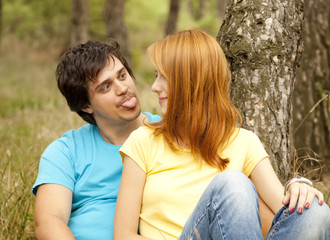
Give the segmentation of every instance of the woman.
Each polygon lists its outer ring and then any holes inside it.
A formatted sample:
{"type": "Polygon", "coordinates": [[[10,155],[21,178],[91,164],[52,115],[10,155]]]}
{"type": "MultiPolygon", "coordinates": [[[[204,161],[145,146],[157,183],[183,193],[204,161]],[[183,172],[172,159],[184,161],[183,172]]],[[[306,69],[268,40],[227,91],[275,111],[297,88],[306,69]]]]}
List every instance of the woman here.
{"type": "Polygon", "coordinates": [[[156,79],[151,89],[158,94],[163,119],[160,123],[149,124],[133,132],[121,149],[124,166],[115,215],[114,240],[147,239],[254,239],[263,239],[261,232],[257,191],[275,215],[274,223],[266,239],[330,239],[330,211],[327,205],[323,203],[323,195],[317,190],[311,187],[308,179],[293,179],[287,187],[283,199],[283,187],[274,172],[264,148],[256,135],[239,127],[241,117],[229,99],[230,72],[224,55],[218,43],[209,35],[200,30],[178,32],[149,46],[148,53],[156,69],[156,79]]]}

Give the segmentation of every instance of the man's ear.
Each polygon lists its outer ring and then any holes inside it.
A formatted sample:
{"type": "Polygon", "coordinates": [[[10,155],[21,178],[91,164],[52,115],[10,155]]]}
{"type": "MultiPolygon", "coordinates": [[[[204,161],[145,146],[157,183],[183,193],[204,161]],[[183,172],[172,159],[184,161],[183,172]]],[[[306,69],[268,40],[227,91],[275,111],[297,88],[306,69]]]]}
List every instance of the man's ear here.
{"type": "Polygon", "coordinates": [[[92,114],[93,112],[93,111],[90,105],[88,104],[80,110],[83,110],[81,111],[88,113],[88,114],[92,114]]]}

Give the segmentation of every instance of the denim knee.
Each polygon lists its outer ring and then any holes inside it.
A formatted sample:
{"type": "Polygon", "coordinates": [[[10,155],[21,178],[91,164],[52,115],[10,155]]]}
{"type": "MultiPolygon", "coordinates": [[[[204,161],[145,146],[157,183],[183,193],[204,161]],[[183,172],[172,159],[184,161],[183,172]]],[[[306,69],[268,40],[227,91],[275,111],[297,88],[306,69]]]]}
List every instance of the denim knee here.
{"type": "Polygon", "coordinates": [[[220,191],[222,198],[226,198],[232,202],[233,205],[236,201],[241,207],[246,207],[244,203],[248,204],[252,201],[257,201],[257,192],[251,180],[245,175],[241,172],[236,170],[228,170],[218,174],[214,178],[210,184],[210,188],[212,189],[212,195],[217,195],[220,191]]]}
{"type": "Polygon", "coordinates": [[[254,186],[251,180],[245,175],[241,172],[236,170],[227,170],[227,171],[217,174],[213,179],[210,184],[213,188],[217,188],[221,187],[222,188],[226,188],[228,192],[242,191],[243,189],[256,191],[254,186]]]}
{"type": "Polygon", "coordinates": [[[266,239],[279,240],[285,239],[300,240],[326,240],[330,239],[330,212],[329,208],[325,202],[322,206],[318,204],[318,200],[315,196],[315,198],[309,209],[304,209],[303,213],[299,214],[296,210],[291,214],[289,211],[287,206],[283,207],[276,215],[274,219],[272,227],[266,239]]]}
{"type": "Polygon", "coordinates": [[[306,221],[308,221],[308,226],[312,227],[311,228],[311,231],[316,231],[315,236],[318,232],[321,236],[327,236],[326,238],[322,238],[322,237],[319,239],[330,239],[330,211],[329,207],[325,202],[322,206],[318,203],[318,199],[319,198],[315,197],[314,201],[309,209],[305,209],[302,215],[306,214],[306,221]]]}

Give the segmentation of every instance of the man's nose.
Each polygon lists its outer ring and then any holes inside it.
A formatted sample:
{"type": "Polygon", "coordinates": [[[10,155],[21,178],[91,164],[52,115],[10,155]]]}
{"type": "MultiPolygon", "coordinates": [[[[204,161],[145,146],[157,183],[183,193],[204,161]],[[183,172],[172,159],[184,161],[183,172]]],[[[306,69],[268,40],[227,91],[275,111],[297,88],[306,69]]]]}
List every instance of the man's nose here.
{"type": "Polygon", "coordinates": [[[123,94],[127,92],[128,88],[123,82],[119,81],[117,81],[116,84],[116,94],[119,95],[123,94]]]}

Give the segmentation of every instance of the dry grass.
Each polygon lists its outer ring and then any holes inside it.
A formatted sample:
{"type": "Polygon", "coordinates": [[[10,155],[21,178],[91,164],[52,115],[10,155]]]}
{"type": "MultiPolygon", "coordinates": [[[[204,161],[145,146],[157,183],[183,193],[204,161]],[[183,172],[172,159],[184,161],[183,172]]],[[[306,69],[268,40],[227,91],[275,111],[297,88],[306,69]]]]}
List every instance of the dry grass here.
{"type": "Polygon", "coordinates": [[[41,54],[40,58],[27,46],[15,43],[15,39],[8,39],[4,44],[0,60],[0,158],[0,239],[34,239],[33,208],[34,197],[31,192],[31,188],[35,179],[40,155],[47,145],[67,129],[79,125],[80,120],[68,111],[64,101],[58,92],[53,75],[55,65],[54,56],[41,54]]]}
{"type": "Polygon", "coordinates": [[[329,206],[330,202],[330,177],[328,172],[323,171],[325,168],[324,163],[315,152],[308,148],[303,148],[295,150],[295,157],[293,161],[292,169],[292,173],[293,177],[302,176],[312,180],[316,188],[323,192],[325,201],[329,206]]]}
{"type": "MultiPolygon", "coordinates": [[[[0,58],[0,169],[0,239],[34,239],[33,208],[34,197],[30,191],[36,177],[39,159],[41,154],[48,144],[69,129],[80,127],[83,123],[79,117],[69,111],[63,98],[57,89],[54,77],[54,72],[59,52],[52,50],[33,51],[29,46],[25,46],[11,38],[3,42],[4,46],[0,58]]],[[[158,108],[157,97],[149,91],[150,84],[143,83],[142,79],[144,75],[136,69],[137,84],[139,89],[142,108],[147,111],[156,112],[158,108]]],[[[327,202],[329,203],[330,181],[328,174],[322,180],[316,184],[325,194],[327,202]]],[[[305,162],[300,168],[306,170],[305,162]]],[[[55,50],[60,48],[53,44],[55,50]]],[[[314,162],[313,168],[318,165],[314,162]]]]}

